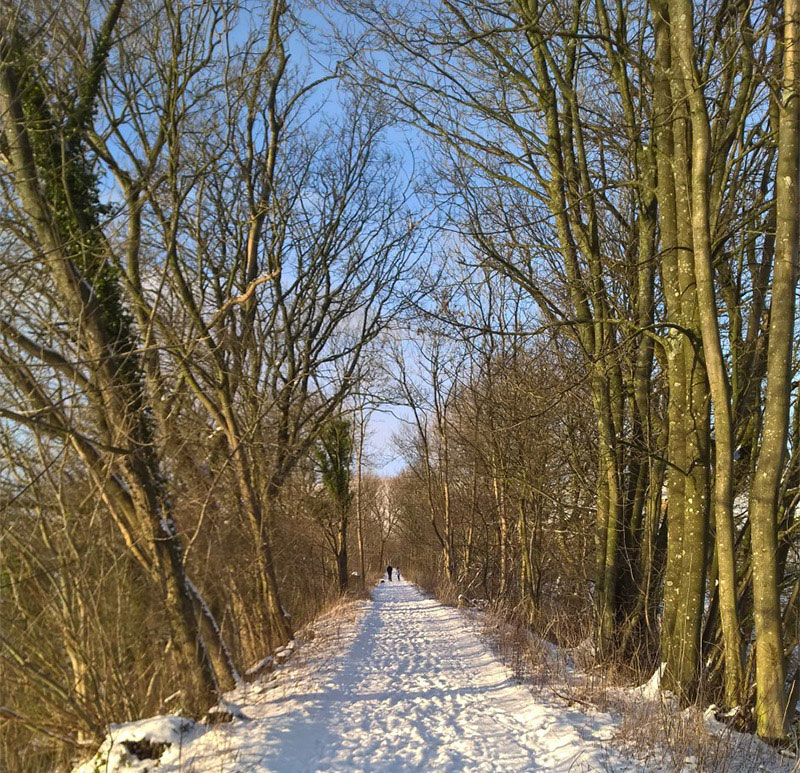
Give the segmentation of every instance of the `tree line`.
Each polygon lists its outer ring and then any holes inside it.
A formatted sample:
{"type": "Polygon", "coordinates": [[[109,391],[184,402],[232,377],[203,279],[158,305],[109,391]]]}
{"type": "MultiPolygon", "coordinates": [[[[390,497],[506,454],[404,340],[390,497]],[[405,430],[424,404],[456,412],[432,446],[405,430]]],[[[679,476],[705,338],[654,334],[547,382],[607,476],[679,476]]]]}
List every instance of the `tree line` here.
{"type": "MultiPolygon", "coordinates": [[[[285,3],[77,1],[51,8],[47,3],[4,3],[0,39],[0,237],[2,241],[0,319],[0,502],[0,755],[5,769],[51,769],[100,741],[110,722],[180,710],[196,714],[243,679],[245,670],[285,644],[347,580],[347,554],[338,548],[338,571],[323,535],[341,495],[324,456],[342,427],[340,415],[358,391],[380,338],[409,302],[405,285],[419,253],[401,161],[386,142],[387,119],[365,95],[335,83],[335,73],[313,61],[305,24],[285,3]]],[[[362,524],[374,521],[376,483],[364,482],[362,524]]]]}
{"type": "Polygon", "coordinates": [[[343,2],[353,21],[340,37],[352,55],[349,77],[388,99],[394,116],[425,134],[431,165],[422,186],[447,220],[442,248],[445,283],[425,312],[441,329],[425,338],[422,372],[399,387],[415,408],[416,440],[409,440],[410,473],[428,497],[427,515],[411,504],[405,518],[428,520],[444,576],[461,585],[475,583],[494,599],[511,596],[532,613],[542,601],[536,572],[551,563],[546,583],[568,609],[575,600],[565,587],[581,577],[581,558],[592,530],[593,567],[581,586],[591,588],[593,634],[600,657],[665,665],[661,684],[689,703],[704,697],[740,712],[767,740],[784,740],[796,708],[798,667],[796,527],[800,434],[797,406],[798,125],[798,6],[793,0],[752,4],[575,0],[492,2],[418,1],[402,8],[375,0],[343,2]],[[559,567],[541,552],[558,549],[559,567]]]}

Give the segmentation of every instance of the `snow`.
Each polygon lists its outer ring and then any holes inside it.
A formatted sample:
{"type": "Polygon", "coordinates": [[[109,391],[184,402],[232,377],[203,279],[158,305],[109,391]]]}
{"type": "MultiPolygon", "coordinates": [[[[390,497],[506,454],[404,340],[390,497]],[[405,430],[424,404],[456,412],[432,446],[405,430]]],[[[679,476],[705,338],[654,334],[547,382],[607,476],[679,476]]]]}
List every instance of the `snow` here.
{"type": "Polygon", "coordinates": [[[769,746],[753,735],[738,732],[724,722],[720,721],[720,717],[725,718],[736,714],[737,709],[721,712],[713,703],[702,712],[703,725],[709,734],[718,738],[727,750],[726,769],[732,773],[779,773],[783,771],[795,773],[800,769],[796,758],[789,752],[783,753],[779,750],[769,746]]]}
{"type": "Polygon", "coordinates": [[[642,699],[652,701],[657,700],[662,697],[661,686],[661,682],[666,663],[661,663],[649,680],[645,683],[633,689],[640,695],[642,699]]]}
{"type": "Polygon", "coordinates": [[[155,769],[156,763],[153,759],[140,760],[130,754],[127,743],[145,740],[157,744],[168,744],[170,748],[178,748],[189,739],[195,730],[195,723],[183,717],[172,715],[164,715],[147,719],[112,726],[110,731],[95,757],[90,761],[78,766],[73,773],[92,773],[122,770],[131,773],[148,773],[155,769]]]}
{"type": "MultiPolygon", "coordinates": [[[[126,756],[115,751],[123,738],[153,736],[170,743],[157,766],[158,773],[243,771],[285,773],[307,771],[564,771],[632,771],[641,769],[608,745],[614,731],[606,715],[585,713],[533,696],[495,657],[471,623],[458,611],[425,596],[409,582],[380,584],[373,592],[374,602],[355,602],[342,613],[314,623],[314,635],[301,636],[295,656],[264,680],[237,688],[226,696],[225,707],[240,718],[225,724],[191,727],[177,717],[163,717],[118,727],[105,744],[101,770],[155,770],[153,760],[135,762],[133,767],[121,767],[126,756]]],[[[99,768],[83,767],[81,773],[99,768]]]]}
{"type": "MultiPolygon", "coordinates": [[[[736,733],[708,712],[699,721],[705,727],[706,749],[694,746],[670,761],[666,750],[651,749],[638,763],[621,750],[638,756],[637,733],[620,729],[620,715],[567,704],[552,687],[530,691],[493,654],[473,610],[469,613],[440,604],[407,582],[381,583],[374,589],[372,601],[348,602],[297,634],[297,641],[276,655],[274,671],[237,687],[206,716],[206,725],[171,715],[115,726],[94,759],[77,769],[75,773],[197,773],[343,771],[448,773],[458,771],[611,771],[629,773],[635,771],[716,769],[707,765],[709,749],[730,771],[789,770],[792,762],[752,737],[736,733]],[[146,740],[167,744],[158,760],[137,760],[125,742],[146,740]]],[[[666,733],[673,724],[659,722],[662,711],[670,711],[659,691],[660,668],[644,686],[614,690],[630,722],[656,722],[666,733]]],[[[545,647],[542,655],[548,662],[557,654],[545,647]]],[[[567,679],[582,678],[570,667],[567,679]]]]}

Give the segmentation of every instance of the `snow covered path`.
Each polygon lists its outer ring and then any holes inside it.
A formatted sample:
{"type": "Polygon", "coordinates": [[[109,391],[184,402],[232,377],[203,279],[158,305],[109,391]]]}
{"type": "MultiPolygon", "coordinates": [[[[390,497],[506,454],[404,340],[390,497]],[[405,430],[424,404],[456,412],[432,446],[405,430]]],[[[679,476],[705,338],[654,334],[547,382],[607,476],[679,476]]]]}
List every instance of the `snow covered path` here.
{"type": "Polygon", "coordinates": [[[557,714],[534,703],[530,691],[512,682],[509,672],[490,653],[484,642],[469,628],[458,611],[423,596],[413,584],[383,583],[374,592],[374,603],[367,614],[339,672],[329,679],[320,693],[294,701],[293,716],[285,717],[289,731],[264,762],[270,770],[393,771],[457,771],[610,770],[608,755],[587,728],[583,735],[570,721],[582,718],[567,711],[557,714]]]}
{"type": "Polygon", "coordinates": [[[528,689],[517,684],[460,612],[426,597],[413,585],[405,582],[379,585],[373,592],[374,601],[359,604],[361,614],[320,624],[320,634],[306,644],[272,682],[253,685],[229,696],[245,718],[208,729],[193,729],[165,754],[157,771],[216,771],[298,773],[305,771],[437,772],[464,771],[630,771],[639,769],[608,746],[611,729],[605,720],[567,708],[537,702],[528,689]]]}

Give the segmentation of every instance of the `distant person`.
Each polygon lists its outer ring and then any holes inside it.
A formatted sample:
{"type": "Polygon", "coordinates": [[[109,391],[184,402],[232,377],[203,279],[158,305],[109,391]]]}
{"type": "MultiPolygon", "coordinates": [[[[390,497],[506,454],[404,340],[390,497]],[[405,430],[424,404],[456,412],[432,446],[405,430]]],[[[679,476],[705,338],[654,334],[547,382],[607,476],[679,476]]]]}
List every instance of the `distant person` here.
{"type": "Polygon", "coordinates": [[[387,573],[388,579],[391,583],[392,579],[393,567],[390,565],[388,566],[387,567],[387,573]]]}
{"type": "Polygon", "coordinates": [[[397,581],[400,582],[401,580],[401,574],[399,568],[395,568],[395,573],[397,581]]]}

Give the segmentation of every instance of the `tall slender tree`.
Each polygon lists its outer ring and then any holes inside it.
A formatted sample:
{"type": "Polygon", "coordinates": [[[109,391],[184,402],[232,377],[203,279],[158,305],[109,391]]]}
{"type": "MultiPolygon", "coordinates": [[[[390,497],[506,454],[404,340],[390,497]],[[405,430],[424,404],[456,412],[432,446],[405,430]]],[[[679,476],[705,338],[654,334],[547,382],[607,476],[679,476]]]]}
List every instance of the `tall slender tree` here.
{"type": "Polygon", "coordinates": [[[350,513],[353,496],[351,483],[354,447],[351,423],[343,418],[337,417],[330,420],[320,433],[315,453],[323,485],[328,493],[333,514],[331,521],[332,529],[333,547],[336,560],[339,588],[342,593],[348,589],[349,576],[348,565],[348,541],[350,513]]]}

